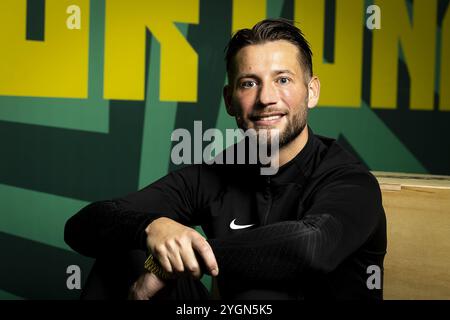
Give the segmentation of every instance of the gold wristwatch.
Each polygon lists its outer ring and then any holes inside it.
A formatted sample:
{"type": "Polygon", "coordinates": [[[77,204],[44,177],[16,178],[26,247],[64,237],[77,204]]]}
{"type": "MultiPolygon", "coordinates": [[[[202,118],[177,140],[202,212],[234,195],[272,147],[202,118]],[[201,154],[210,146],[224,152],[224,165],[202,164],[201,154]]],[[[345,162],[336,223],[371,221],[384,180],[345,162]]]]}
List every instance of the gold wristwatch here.
{"type": "Polygon", "coordinates": [[[149,255],[144,264],[144,268],[149,272],[153,273],[154,274],[161,279],[164,280],[172,279],[173,277],[167,272],[163,269],[159,262],[156,258],[154,258],[152,254],[149,254],[149,255]]]}

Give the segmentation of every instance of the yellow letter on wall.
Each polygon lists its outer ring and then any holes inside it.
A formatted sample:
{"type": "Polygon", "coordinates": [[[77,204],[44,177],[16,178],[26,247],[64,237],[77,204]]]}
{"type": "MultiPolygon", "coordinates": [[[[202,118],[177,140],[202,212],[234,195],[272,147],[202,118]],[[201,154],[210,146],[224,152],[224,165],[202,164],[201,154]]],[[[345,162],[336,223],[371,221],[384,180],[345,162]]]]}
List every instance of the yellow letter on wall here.
{"type": "Polygon", "coordinates": [[[254,0],[250,1],[246,0],[233,0],[232,19],[232,33],[233,33],[240,29],[247,28],[251,28],[257,23],[262,20],[266,18],[266,4],[267,0],[254,0]]]}
{"type": "Polygon", "coordinates": [[[26,0],[1,0],[0,5],[0,39],[1,43],[0,58],[0,95],[50,97],[87,98],[88,87],[89,5],[89,0],[45,0],[45,32],[44,41],[36,41],[26,40],[26,0]],[[66,10],[69,5],[77,5],[81,11],[81,23],[83,27],[79,30],[72,30],[66,27],[67,14],[66,10]]]}
{"type": "Polygon", "coordinates": [[[413,0],[413,8],[412,21],[410,22],[405,0],[377,0],[376,4],[381,8],[382,29],[373,31],[372,66],[371,95],[371,107],[376,108],[396,109],[397,93],[398,57],[399,44],[401,44],[410,76],[410,108],[417,110],[432,110],[434,102],[435,68],[437,5],[436,0],[413,0]]]}
{"type": "Polygon", "coordinates": [[[364,14],[363,1],[343,0],[336,1],[336,17],[334,53],[334,63],[324,63],[323,54],[325,15],[325,0],[295,0],[294,19],[311,45],[313,53],[313,73],[319,76],[321,83],[321,94],[319,104],[324,106],[355,107],[360,107],[361,103],[362,73],[363,41],[364,14]]]}
{"type": "Polygon", "coordinates": [[[176,22],[197,24],[199,19],[199,0],[151,0],[147,1],[139,0],[128,1],[118,0],[107,0],[106,5],[105,60],[104,95],[106,99],[133,100],[144,100],[146,27],[148,27],[161,46],[160,91],[160,101],[184,101],[193,102],[197,101],[198,58],[196,53],[174,24],[176,22]]]}

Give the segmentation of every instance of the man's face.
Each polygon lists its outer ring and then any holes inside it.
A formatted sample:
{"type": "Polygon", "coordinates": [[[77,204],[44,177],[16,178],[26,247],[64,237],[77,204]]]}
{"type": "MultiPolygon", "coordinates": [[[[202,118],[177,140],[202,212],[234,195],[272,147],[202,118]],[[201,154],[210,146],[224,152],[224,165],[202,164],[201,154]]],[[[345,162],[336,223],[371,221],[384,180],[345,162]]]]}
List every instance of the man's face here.
{"type": "Polygon", "coordinates": [[[304,128],[306,124],[308,105],[308,88],[304,76],[304,71],[299,62],[299,50],[295,45],[283,40],[279,40],[260,44],[247,46],[238,51],[234,59],[234,71],[229,85],[225,90],[225,96],[228,112],[235,117],[238,125],[242,130],[251,129],[278,129],[280,147],[284,146],[298,136],[304,128]]]}

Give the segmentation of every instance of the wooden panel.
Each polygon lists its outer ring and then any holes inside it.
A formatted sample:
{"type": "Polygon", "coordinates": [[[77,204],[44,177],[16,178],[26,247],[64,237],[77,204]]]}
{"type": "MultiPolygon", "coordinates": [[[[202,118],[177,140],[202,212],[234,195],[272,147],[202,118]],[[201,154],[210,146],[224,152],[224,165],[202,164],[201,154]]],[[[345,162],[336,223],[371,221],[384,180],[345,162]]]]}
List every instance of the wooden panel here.
{"type": "Polygon", "coordinates": [[[450,177],[444,176],[415,175],[374,172],[380,184],[383,195],[383,203],[386,213],[388,225],[388,250],[385,262],[384,299],[450,299],[450,177]]]}

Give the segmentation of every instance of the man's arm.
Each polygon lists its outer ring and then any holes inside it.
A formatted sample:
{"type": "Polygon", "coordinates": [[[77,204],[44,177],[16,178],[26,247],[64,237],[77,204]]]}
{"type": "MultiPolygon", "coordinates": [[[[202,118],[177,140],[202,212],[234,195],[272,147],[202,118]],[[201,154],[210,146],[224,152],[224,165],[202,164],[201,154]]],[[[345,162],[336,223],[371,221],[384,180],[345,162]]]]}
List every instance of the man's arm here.
{"type": "MultiPolygon", "coordinates": [[[[230,279],[256,282],[273,281],[277,283],[298,280],[299,276],[306,271],[325,273],[331,272],[349,256],[360,248],[372,235],[377,226],[385,219],[381,199],[381,193],[376,179],[368,173],[360,172],[348,172],[341,174],[336,174],[330,178],[329,183],[315,194],[312,205],[301,219],[294,221],[286,221],[256,228],[225,238],[208,240],[213,250],[223,277],[230,279]]],[[[385,250],[381,242],[379,254],[383,255],[385,250]]]]}
{"type": "MultiPolygon", "coordinates": [[[[224,239],[208,239],[223,274],[250,279],[270,280],[293,279],[304,270],[330,271],[361,246],[369,237],[384,214],[381,204],[381,194],[376,179],[367,173],[356,172],[334,177],[333,181],[316,194],[314,203],[302,219],[295,221],[287,221],[261,227],[224,239]]],[[[132,211],[90,210],[89,214],[79,213],[66,226],[66,240],[74,249],[83,254],[94,256],[107,248],[121,247],[130,249],[136,246],[143,248],[152,246],[148,243],[153,237],[147,234],[151,222],[162,222],[158,217],[165,216],[182,222],[198,220],[194,218],[189,219],[189,210],[182,209],[194,206],[194,201],[190,195],[192,186],[184,188],[185,178],[177,176],[171,178],[167,188],[167,180],[162,178],[163,185],[156,183],[150,187],[151,193],[145,189],[122,200],[130,203],[128,207],[133,207],[132,211]],[[154,210],[155,214],[142,211],[150,205],[162,206],[154,210]],[[71,236],[79,232],[80,237],[75,237],[78,241],[70,241],[71,236]],[[162,191],[169,190],[168,194],[162,191]]],[[[174,228],[165,228],[169,236],[161,235],[159,243],[162,244],[164,238],[169,239],[175,237],[170,232],[174,228]]]]}
{"type": "Polygon", "coordinates": [[[151,298],[166,285],[165,282],[152,273],[148,272],[145,272],[133,283],[129,290],[128,297],[129,300],[147,300],[151,298]]]}
{"type": "Polygon", "coordinates": [[[212,239],[208,240],[212,247],[220,267],[222,276],[233,278],[260,281],[289,281],[297,278],[303,271],[312,271],[326,273],[334,270],[341,262],[364,244],[384,217],[384,212],[381,202],[381,195],[377,181],[367,173],[348,173],[333,178],[332,182],[317,193],[314,199],[314,203],[302,219],[295,221],[287,221],[261,227],[251,230],[223,239],[212,239]]]}
{"type": "Polygon", "coordinates": [[[200,254],[209,270],[217,269],[217,264],[209,244],[205,240],[198,232],[191,228],[182,225],[196,225],[201,223],[201,217],[195,215],[197,204],[197,189],[200,170],[198,166],[191,166],[173,172],[147,187],[139,191],[120,198],[108,201],[100,201],[88,205],[67,221],[65,228],[65,241],[76,251],[84,255],[96,258],[103,255],[113,254],[118,251],[135,249],[150,250],[164,264],[166,271],[178,273],[190,272],[193,276],[198,277],[202,274],[194,251],[200,254]]]}
{"type": "Polygon", "coordinates": [[[66,222],[65,229],[65,241],[75,250],[81,254],[95,258],[105,253],[120,250],[141,249],[146,250],[146,239],[145,228],[154,220],[160,217],[168,217],[187,225],[194,225],[198,218],[194,214],[197,203],[195,194],[197,182],[198,168],[191,166],[171,173],[148,186],[138,191],[123,197],[105,201],[97,201],[83,208],[66,222]]]}

